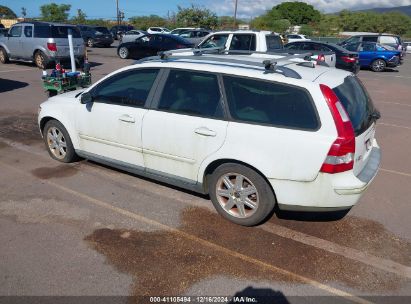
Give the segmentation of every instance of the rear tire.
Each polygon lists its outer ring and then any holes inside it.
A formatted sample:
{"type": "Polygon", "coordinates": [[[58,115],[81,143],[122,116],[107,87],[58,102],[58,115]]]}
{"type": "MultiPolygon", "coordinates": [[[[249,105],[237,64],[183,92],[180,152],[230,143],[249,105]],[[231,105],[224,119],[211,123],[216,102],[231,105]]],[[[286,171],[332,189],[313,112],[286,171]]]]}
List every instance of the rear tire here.
{"type": "Polygon", "coordinates": [[[7,54],[7,53],[4,48],[0,48],[0,61],[2,64],[6,64],[9,63],[9,58],[7,54]]]}
{"type": "Polygon", "coordinates": [[[41,69],[46,69],[49,65],[49,61],[44,53],[40,51],[37,51],[34,55],[34,62],[37,67],[41,69]]]}
{"type": "Polygon", "coordinates": [[[123,46],[122,48],[121,46],[118,52],[118,54],[121,59],[125,59],[129,58],[129,52],[128,48],[123,46]]]}
{"type": "Polygon", "coordinates": [[[208,180],[209,190],[209,194],[213,204],[220,215],[234,223],[245,226],[253,226],[261,223],[269,217],[273,212],[276,201],[273,191],[267,181],[257,172],[246,166],[234,163],[227,163],[218,167],[211,175],[208,180]]]}
{"type": "Polygon", "coordinates": [[[88,38],[87,42],[87,46],[91,48],[94,47],[94,40],[92,38],[88,38]]]}
{"type": "Polygon", "coordinates": [[[48,152],[51,157],[56,160],[61,162],[68,163],[76,161],[78,158],[77,154],[76,154],[69,135],[67,131],[63,125],[58,121],[53,119],[47,122],[43,130],[43,138],[48,152]]]}
{"type": "Polygon", "coordinates": [[[375,72],[381,72],[385,70],[386,66],[386,62],[382,59],[377,59],[373,61],[371,65],[371,69],[375,72]]]}

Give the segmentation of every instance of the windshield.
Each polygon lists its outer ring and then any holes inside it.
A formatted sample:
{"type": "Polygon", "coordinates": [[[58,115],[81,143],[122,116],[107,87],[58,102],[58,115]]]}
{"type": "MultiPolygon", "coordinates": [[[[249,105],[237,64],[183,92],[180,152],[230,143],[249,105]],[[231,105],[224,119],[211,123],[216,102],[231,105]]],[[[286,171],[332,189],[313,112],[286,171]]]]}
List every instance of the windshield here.
{"type": "Polygon", "coordinates": [[[375,108],[366,90],[360,81],[356,76],[350,76],[345,78],[344,83],[334,88],[333,90],[338,97],[340,101],[344,106],[351,121],[356,135],[358,135],[369,128],[373,121],[371,115],[375,112],[375,108]]]}

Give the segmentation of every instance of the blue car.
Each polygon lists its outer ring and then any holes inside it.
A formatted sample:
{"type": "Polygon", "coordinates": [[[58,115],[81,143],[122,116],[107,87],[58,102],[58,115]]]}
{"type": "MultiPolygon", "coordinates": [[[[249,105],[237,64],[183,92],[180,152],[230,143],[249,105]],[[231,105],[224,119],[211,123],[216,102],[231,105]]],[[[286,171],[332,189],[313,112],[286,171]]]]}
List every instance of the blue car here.
{"type": "Polygon", "coordinates": [[[392,47],[373,42],[358,42],[356,43],[348,44],[344,46],[347,50],[357,52],[359,53],[359,63],[361,67],[370,67],[373,71],[378,72],[384,71],[386,67],[396,67],[401,64],[402,57],[401,52],[396,50],[392,47]]]}

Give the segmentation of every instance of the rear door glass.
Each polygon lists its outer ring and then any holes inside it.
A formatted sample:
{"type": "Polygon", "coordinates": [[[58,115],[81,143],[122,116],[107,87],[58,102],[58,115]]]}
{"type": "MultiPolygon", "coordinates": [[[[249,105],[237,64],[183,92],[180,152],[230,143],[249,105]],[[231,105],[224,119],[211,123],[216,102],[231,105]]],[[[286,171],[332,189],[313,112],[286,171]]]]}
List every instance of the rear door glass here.
{"type": "Polygon", "coordinates": [[[221,47],[225,47],[226,42],[229,36],[228,34],[222,34],[218,35],[213,35],[206,40],[205,42],[200,45],[200,48],[204,48],[221,47]]]}
{"type": "Polygon", "coordinates": [[[308,130],[317,130],[320,124],[318,118],[314,105],[307,91],[293,86],[286,85],[264,81],[238,77],[224,76],[224,82],[230,114],[235,121],[247,122],[288,128],[308,130]]]}
{"type": "Polygon", "coordinates": [[[281,49],[283,48],[283,44],[281,39],[282,38],[276,35],[266,35],[267,52],[268,51],[272,51],[276,50],[281,49]]]}
{"type": "Polygon", "coordinates": [[[333,90],[341,102],[344,106],[349,116],[356,134],[360,134],[364,131],[367,130],[372,123],[371,117],[370,116],[375,110],[374,106],[367,92],[362,84],[356,76],[350,76],[345,78],[344,83],[334,88],[333,90]]]}
{"type": "Polygon", "coordinates": [[[255,51],[256,47],[256,38],[255,34],[234,34],[230,45],[230,50],[240,50],[255,51]]]}
{"type": "Polygon", "coordinates": [[[362,40],[364,42],[376,42],[378,41],[378,37],[376,36],[364,36],[362,40]]]}

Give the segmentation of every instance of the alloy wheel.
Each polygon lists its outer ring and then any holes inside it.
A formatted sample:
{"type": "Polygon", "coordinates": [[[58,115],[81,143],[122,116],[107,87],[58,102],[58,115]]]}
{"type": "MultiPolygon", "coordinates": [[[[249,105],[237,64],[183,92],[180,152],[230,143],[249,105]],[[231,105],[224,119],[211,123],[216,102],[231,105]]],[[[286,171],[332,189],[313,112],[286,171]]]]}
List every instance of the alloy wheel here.
{"type": "Polygon", "coordinates": [[[51,152],[56,158],[60,159],[64,159],[67,153],[67,144],[63,134],[59,129],[55,127],[52,127],[48,130],[47,135],[47,141],[48,147],[51,152]]]}
{"type": "Polygon", "coordinates": [[[227,173],[219,178],[216,185],[216,192],[217,200],[225,212],[237,218],[247,218],[252,216],[257,211],[259,204],[259,195],[257,189],[254,185],[248,178],[241,174],[235,173],[227,173]]]}

